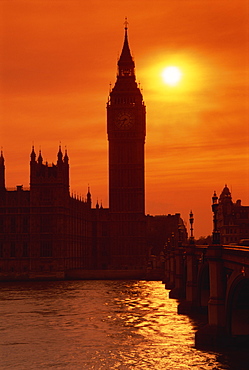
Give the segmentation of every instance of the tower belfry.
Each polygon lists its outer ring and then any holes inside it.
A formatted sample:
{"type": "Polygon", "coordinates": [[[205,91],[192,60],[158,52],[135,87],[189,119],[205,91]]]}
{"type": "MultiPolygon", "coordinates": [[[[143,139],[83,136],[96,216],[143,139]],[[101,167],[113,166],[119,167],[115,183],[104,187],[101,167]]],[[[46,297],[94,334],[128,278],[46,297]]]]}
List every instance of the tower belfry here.
{"type": "Polygon", "coordinates": [[[118,69],[117,78],[114,86],[110,93],[109,99],[107,105],[107,129],[109,145],[109,208],[112,221],[111,231],[112,249],[110,254],[116,262],[113,264],[130,265],[134,262],[134,269],[142,262],[142,256],[144,252],[145,228],[144,230],[145,218],[144,152],[145,136],[146,132],[145,117],[145,107],[141,92],[136,81],[135,70],[135,64],[131,54],[128,39],[127,20],[125,23],[124,41],[121,53],[118,62],[118,69]]]}
{"type": "Polygon", "coordinates": [[[125,23],[125,34],[123,47],[118,63],[118,76],[134,76],[135,78],[135,64],[132,57],[129,46],[128,39],[128,32],[127,23],[125,23]]]}

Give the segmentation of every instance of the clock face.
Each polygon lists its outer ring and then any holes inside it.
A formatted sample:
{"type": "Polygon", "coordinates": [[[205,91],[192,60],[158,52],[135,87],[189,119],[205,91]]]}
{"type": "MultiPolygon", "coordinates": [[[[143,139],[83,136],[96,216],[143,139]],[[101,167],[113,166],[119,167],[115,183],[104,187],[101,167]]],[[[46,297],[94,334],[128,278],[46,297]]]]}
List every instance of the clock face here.
{"type": "Polygon", "coordinates": [[[122,112],[117,116],[116,123],[117,126],[122,129],[128,129],[132,126],[133,122],[133,117],[130,113],[126,112],[122,112]]]}

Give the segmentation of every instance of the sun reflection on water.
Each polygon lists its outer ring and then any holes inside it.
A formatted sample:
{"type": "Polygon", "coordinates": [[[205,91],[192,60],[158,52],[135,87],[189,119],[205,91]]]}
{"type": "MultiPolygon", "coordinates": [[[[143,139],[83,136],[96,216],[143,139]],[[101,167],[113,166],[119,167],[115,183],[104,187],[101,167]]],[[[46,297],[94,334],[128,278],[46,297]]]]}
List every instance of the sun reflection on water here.
{"type": "Polygon", "coordinates": [[[0,285],[0,313],[4,323],[2,327],[2,345],[4,355],[1,364],[1,368],[36,369],[52,367],[58,369],[94,369],[98,370],[121,369],[150,370],[181,369],[231,369],[217,360],[218,354],[199,351],[194,348],[194,328],[188,316],[177,315],[177,301],[168,298],[168,293],[160,282],[132,281],[80,281],[73,282],[6,284],[0,285]]]}

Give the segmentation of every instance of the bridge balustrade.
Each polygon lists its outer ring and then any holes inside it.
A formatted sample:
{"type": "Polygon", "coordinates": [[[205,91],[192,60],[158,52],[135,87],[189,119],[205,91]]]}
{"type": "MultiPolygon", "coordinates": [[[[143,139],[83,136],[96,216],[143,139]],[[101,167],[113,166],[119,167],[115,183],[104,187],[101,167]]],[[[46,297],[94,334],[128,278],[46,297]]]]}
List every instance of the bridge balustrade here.
{"type": "Polygon", "coordinates": [[[195,345],[199,348],[214,348],[224,346],[233,343],[249,341],[249,247],[244,246],[218,245],[220,244],[208,245],[196,245],[192,242],[187,245],[169,246],[165,252],[165,277],[164,281],[166,289],[170,289],[169,297],[179,299],[178,312],[180,314],[207,313],[207,325],[198,330],[195,337],[195,345]]]}

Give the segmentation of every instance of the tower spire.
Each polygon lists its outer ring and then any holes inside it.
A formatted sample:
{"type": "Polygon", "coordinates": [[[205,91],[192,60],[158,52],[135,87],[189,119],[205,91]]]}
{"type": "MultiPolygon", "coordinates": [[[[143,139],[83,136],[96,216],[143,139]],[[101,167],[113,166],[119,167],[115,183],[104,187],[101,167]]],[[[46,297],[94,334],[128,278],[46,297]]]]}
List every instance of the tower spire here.
{"type": "Polygon", "coordinates": [[[91,197],[90,186],[88,185],[87,199],[87,203],[91,209],[92,200],[91,202],[91,197]]]}
{"type": "Polygon", "coordinates": [[[57,159],[57,164],[62,163],[63,155],[61,149],[61,145],[59,145],[59,149],[57,155],[58,161],[57,159]]]}
{"type": "Polygon", "coordinates": [[[128,22],[126,17],[124,22],[125,28],[124,42],[121,54],[118,63],[118,75],[126,77],[127,76],[134,76],[135,74],[135,64],[132,57],[129,46],[128,39],[128,22]]]}
{"type": "Polygon", "coordinates": [[[190,225],[190,243],[193,244],[194,240],[193,230],[194,216],[192,210],[191,210],[189,215],[190,219],[189,217],[190,225]]]}
{"type": "Polygon", "coordinates": [[[108,104],[118,104],[127,102],[129,99],[130,105],[137,102],[140,104],[143,100],[141,92],[138,86],[136,81],[135,70],[135,63],[131,54],[128,39],[128,23],[127,18],[125,18],[124,27],[124,38],[122,50],[117,64],[118,70],[117,75],[117,79],[115,84],[109,95],[108,104]],[[127,94],[129,94],[129,98],[127,101],[127,94]]]}
{"type": "Polygon", "coordinates": [[[124,21],[125,30],[129,29],[128,28],[128,24],[129,24],[126,16],[125,18],[125,23],[124,21]]]}
{"type": "Polygon", "coordinates": [[[65,152],[64,159],[64,163],[68,164],[69,160],[69,158],[67,153],[67,149],[65,146],[65,152]]]}
{"type": "Polygon", "coordinates": [[[41,152],[41,148],[39,151],[38,162],[40,165],[42,164],[43,160],[41,152]]]}
{"type": "Polygon", "coordinates": [[[4,160],[2,147],[1,146],[0,160],[0,164],[4,164],[4,160]]]}
{"type": "Polygon", "coordinates": [[[34,145],[32,145],[32,149],[30,157],[31,157],[31,162],[35,162],[36,158],[35,150],[34,149],[34,145]]]}
{"type": "MultiPolygon", "coordinates": [[[[145,259],[146,252],[144,210],[144,160],[145,126],[146,128],[145,117],[146,113],[141,92],[137,85],[135,78],[135,64],[130,51],[128,40],[127,19],[125,19],[124,28],[124,38],[122,50],[118,63],[118,73],[115,85],[110,93],[110,97],[107,106],[107,129],[109,145],[109,205],[110,223],[109,240],[107,250],[108,261],[106,260],[107,265],[114,269],[141,268],[145,259]]],[[[99,207],[98,202],[96,207],[99,207]]]]}
{"type": "Polygon", "coordinates": [[[3,151],[1,147],[0,163],[0,190],[4,190],[5,188],[5,168],[3,152],[3,151]]]}

